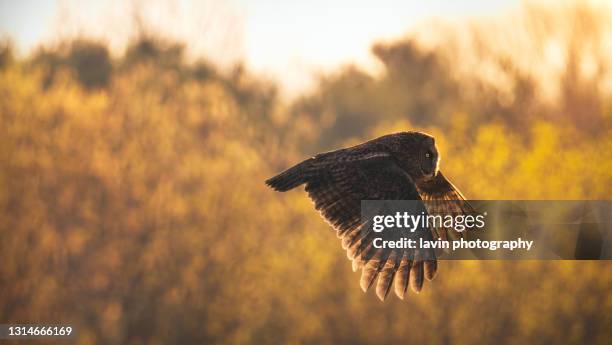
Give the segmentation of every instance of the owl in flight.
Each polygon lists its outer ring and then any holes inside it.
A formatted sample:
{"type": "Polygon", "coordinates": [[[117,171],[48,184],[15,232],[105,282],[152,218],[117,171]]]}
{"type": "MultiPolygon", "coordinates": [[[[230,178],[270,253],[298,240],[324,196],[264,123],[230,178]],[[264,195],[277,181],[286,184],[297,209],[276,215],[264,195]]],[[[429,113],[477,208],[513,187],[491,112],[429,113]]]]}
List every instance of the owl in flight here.
{"type": "MultiPolygon", "coordinates": [[[[385,250],[374,248],[371,241],[367,241],[368,234],[362,231],[361,200],[418,200],[427,214],[469,214],[474,211],[456,187],[446,179],[439,170],[440,157],[433,137],[422,132],[401,132],[380,137],[355,146],[319,154],[302,162],[267,180],[266,184],[277,191],[284,192],[304,184],[306,191],[323,217],[335,230],[353,265],[353,271],[362,270],[360,285],[365,293],[376,280],[376,294],[383,301],[393,285],[395,293],[402,300],[409,285],[417,294],[421,289],[425,279],[433,280],[437,269],[436,253],[420,256],[428,259],[419,261],[419,255],[408,254],[408,249],[385,250]]],[[[461,235],[453,229],[433,228],[422,232],[429,238],[455,239],[461,235]]]]}

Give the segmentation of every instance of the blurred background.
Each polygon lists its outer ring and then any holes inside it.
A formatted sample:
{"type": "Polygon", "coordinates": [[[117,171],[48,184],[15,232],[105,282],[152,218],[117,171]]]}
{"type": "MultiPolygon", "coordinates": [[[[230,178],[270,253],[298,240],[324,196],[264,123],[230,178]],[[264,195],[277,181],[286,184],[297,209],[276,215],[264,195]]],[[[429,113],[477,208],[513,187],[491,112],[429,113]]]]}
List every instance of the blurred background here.
{"type": "Polygon", "coordinates": [[[263,180],[318,152],[338,148],[394,131],[422,130],[435,135],[442,155],[442,171],[471,199],[609,199],[612,195],[612,7],[604,2],[433,1],[426,6],[405,1],[360,2],[186,1],[79,2],[43,1],[0,2],[0,88],[0,323],[70,323],[78,329],[77,344],[153,344],[176,343],[231,344],[358,344],[407,342],[439,344],[502,343],[580,343],[609,344],[612,338],[612,265],[605,261],[513,262],[479,261],[441,262],[438,277],[419,294],[380,302],[372,291],[364,295],[333,232],[321,219],[302,190],[279,194],[267,189],[263,180]]]}

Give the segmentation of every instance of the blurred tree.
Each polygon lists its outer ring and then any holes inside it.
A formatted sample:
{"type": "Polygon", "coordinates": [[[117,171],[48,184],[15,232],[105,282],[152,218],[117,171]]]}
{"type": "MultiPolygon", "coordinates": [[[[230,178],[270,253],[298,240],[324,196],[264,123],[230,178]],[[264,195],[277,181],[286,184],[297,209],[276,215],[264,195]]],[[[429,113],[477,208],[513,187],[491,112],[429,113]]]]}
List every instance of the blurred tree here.
{"type": "Polygon", "coordinates": [[[58,73],[62,71],[70,71],[75,74],[77,79],[85,89],[97,89],[107,87],[112,77],[113,71],[113,67],[109,51],[106,45],[97,41],[80,38],[71,42],[62,42],[56,49],[41,47],[35,52],[30,60],[33,68],[42,70],[44,75],[43,87],[48,88],[54,83],[58,73]]]}
{"type": "Polygon", "coordinates": [[[452,78],[451,68],[440,59],[435,51],[428,51],[420,47],[416,41],[410,40],[395,42],[391,44],[376,44],[372,50],[375,56],[379,58],[386,68],[386,73],[381,84],[389,98],[385,105],[392,108],[393,112],[405,117],[411,122],[417,125],[422,125],[426,123],[435,123],[442,126],[447,124],[445,117],[452,115],[451,110],[459,101],[458,86],[452,78]]]}
{"type": "Polygon", "coordinates": [[[13,44],[8,40],[2,40],[4,41],[0,41],[0,70],[6,68],[11,65],[14,61],[14,57],[13,52],[14,51],[13,44]]]}
{"type": "Polygon", "coordinates": [[[159,68],[174,70],[178,70],[182,67],[184,60],[184,45],[176,42],[169,42],[158,37],[155,37],[148,34],[143,34],[132,42],[126,50],[123,63],[129,67],[136,64],[145,63],[149,63],[159,68]]]}
{"type": "Polygon", "coordinates": [[[75,69],[80,83],[86,88],[91,89],[106,87],[111,79],[112,71],[112,67],[110,55],[106,45],[97,42],[84,40],[78,40],[71,43],[71,45],[66,62],[70,66],[75,69]]]}

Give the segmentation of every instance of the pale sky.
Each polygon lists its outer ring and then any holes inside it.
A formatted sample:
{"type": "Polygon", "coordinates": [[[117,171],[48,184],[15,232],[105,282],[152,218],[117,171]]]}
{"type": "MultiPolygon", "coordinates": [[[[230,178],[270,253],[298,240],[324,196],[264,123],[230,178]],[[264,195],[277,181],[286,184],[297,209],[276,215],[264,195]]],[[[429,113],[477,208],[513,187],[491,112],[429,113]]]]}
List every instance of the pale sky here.
{"type": "Polygon", "coordinates": [[[416,26],[434,18],[450,21],[501,13],[519,6],[519,0],[415,1],[380,0],[376,1],[348,0],[325,1],[220,0],[193,1],[183,0],[172,2],[167,0],[139,1],[98,0],[90,1],[58,0],[0,0],[0,32],[12,38],[21,52],[26,53],[39,43],[75,34],[85,34],[102,38],[121,48],[133,32],[133,7],[144,9],[142,17],[162,32],[186,40],[188,49],[195,54],[204,54],[222,66],[229,65],[239,59],[244,60],[252,72],[270,75],[282,84],[287,94],[295,93],[311,86],[315,73],[327,71],[345,63],[356,63],[366,67],[374,67],[374,61],[370,53],[370,44],[379,39],[391,39],[400,37],[416,26]]]}

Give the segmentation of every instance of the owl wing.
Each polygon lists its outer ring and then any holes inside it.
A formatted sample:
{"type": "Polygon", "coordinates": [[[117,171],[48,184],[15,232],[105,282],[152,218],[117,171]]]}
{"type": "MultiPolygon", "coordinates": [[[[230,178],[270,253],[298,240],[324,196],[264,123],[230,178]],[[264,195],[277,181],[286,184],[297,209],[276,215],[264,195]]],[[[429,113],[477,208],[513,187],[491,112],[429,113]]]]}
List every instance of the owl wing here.
{"type": "MultiPolygon", "coordinates": [[[[468,215],[474,213],[474,209],[457,188],[440,172],[431,180],[419,182],[417,186],[420,196],[425,203],[429,215],[468,215]]],[[[464,232],[458,232],[451,228],[440,227],[436,228],[432,228],[433,235],[444,240],[451,239],[458,239],[464,236],[464,232]]]]}
{"type": "MultiPolygon", "coordinates": [[[[420,249],[416,251],[412,249],[381,249],[374,248],[372,244],[374,232],[364,227],[361,218],[361,200],[422,200],[414,183],[406,172],[401,169],[390,155],[384,152],[369,152],[361,154],[337,153],[323,154],[303,162],[266,182],[272,187],[278,190],[287,190],[302,183],[306,184],[305,189],[324,219],[335,229],[349,258],[353,264],[353,270],[362,269],[360,284],[363,290],[367,291],[377,278],[376,294],[382,301],[387,296],[393,282],[396,295],[403,298],[409,284],[415,293],[421,290],[425,278],[431,280],[435,276],[437,265],[434,253],[420,249]]],[[[427,231],[416,231],[419,235],[431,239],[431,233],[427,231]]],[[[426,213],[424,205],[419,202],[422,212],[426,213]]]]}

